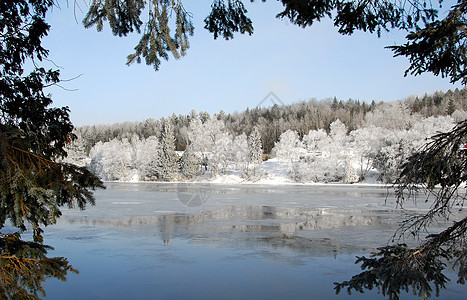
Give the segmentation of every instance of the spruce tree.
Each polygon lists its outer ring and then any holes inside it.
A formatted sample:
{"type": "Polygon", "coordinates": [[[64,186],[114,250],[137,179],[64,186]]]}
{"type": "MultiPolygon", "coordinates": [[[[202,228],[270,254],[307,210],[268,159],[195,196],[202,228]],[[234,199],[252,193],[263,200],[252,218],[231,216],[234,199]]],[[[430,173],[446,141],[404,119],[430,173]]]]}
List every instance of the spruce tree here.
{"type": "Polygon", "coordinates": [[[159,142],[157,167],[158,179],[164,181],[170,181],[176,178],[179,173],[179,169],[178,156],[175,151],[175,140],[173,134],[171,123],[167,120],[163,120],[163,122],[159,142]]]}
{"type": "Polygon", "coordinates": [[[250,155],[249,159],[252,163],[259,164],[262,162],[262,146],[261,137],[257,127],[254,127],[249,137],[248,142],[249,149],[250,155]]]}
{"type": "Polygon", "coordinates": [[[199,170],[201,162],[200,158],[197,157],[194,152],[190,144],[185,150],[181,159],[181,171],[183,175],[186,179],[191,179],[195,176],[196,176],[199,170]]]}
{"type": "MultiPolygon", "coordinates": [[[[376,33],[379,37],[382,32],[393,30],[403,30],[408,32],[405,44],[388,46],[398,56],[406,56],[411,64],[405,74],[417,75],[428,72],[450,78],[451,82],[467,83],[466,58],[466,36],[465,32],[467,0],[458,0],[456,4],[449,8],[448,13],[438,17],[438,11],[444,0],[430,1],[424,0],[404,1],[382,0],[367,1],[345,0],[328,1],[316,0],[280,0],[285,8],[275,16],[278,18],[287,19],[292,23],[302,27],[311,26],[325,18],[330,18],[340,34],[351,35],[357,31],[376,33]]],[[[189,36],[193,35],[194,29],[191,21],[192,15],[186,11],[181,0],[129,0],[125,1],[105,0],[92,0],[89,11],[84,20],[85,27],[96,26],[98,31],[102,31],[104,22],[108,22],[114,35],[125,36],[134,31],[142,33],[140,41],[135,48],[135,52],[127,56],[128,64],[145,60],[146,64],[151,65],[157,70],[162,59],[168,60],[170,52],[176,60],[184,55],[189,47],[189,36]],[[147,21],[143,22],[140,17],[148,15],[147,21]]],[[[253,23],[243,2],[239,0],[214,0],[211,6],[211,11],[204,21],[204,28],[211,32],[216,40],[220,35],[227,40],[232,39],[237,32],[251,35],[253,31],[253,23]]]]}
{"type": "Polygon", "coordinates": [[[34,298],[45,294],[41,284],[47,277],[66,278],[67,271],[74,270],[65,258],[47,258],[47,251],[52,248],[43,244],[43,227],[55,223],[61,215],[61,206],[85,208],[87,204],[94,204],[93,189],[103,187],[102,182],[85,168],[62,162],[67,154],[64,147],[76,138],[67,107],[57,108],[51,107],[52,99],[44,92],[44,88],[60,82],[60,74],[58,70],[47,69],[41,65],[48,55],[48,51],[42,46],[41,41],[48,33],[50,27],[45,21],[46,13],[54,3],[50,0],[16,0],[0,2],[0,174],[0,230],[8,223],[17,229],[16,233],[0,233],[0,298],[34,298]],[[31,228],[33,241],[24,241],[20,235],[31,228]]]}
{"type": "Polygon", "coordinates": [[[254,127],[248,139],[249,158],[248,159],[249,162],[252,163],[253,171],[253,176],[256,176],[257,174],[258,169],[262,162],[262,156],[263,152],[262,148],[261,137],[257,127],[254,127]]]}
{"type": "Polygon", "coordinates": [[[140,63],[144,59],[147,65],[152,65],[157,71],[162,59],[168,60],[170,52],[176,60],[185,55],[189,45],[188,36],[192,36],[194,31],[190,15],[183,7],[182,1],[157,0],[153,1],[139,0],[124,1],[104,0],[93,0],[83,22],[85,27],[88,28],[95,25],[98,31],[102,31],[104,21],[108,21],[114,35],[121,37],[135,31],[143,35],[135,48],[135,52],[127,56],[127,66],[135,62],[140,63]],[[149,4],[149,18],[142,28],[143,23],[140,18],[143,13],[147,4],[149,4]],[[174,34],[171,33],[170,24],[175,24],[174,34]]]}
{"type": "Polygon", "coordinates": [[[446,111],[448,115],[452,115],[456,109],[456,104],[455,106],[454,99],[452,98],[450,98],[448,104],[447,109],[446,111]]]}

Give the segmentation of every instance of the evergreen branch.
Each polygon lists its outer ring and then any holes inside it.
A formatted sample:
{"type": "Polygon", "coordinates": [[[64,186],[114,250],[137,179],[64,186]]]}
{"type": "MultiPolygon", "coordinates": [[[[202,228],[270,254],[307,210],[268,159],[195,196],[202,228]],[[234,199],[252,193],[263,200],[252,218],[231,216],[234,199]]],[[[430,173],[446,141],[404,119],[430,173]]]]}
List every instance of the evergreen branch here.
{"type": "Polygon", "coordinates": [[[11,145],[7,145],[11,148],[15,150],[23,153],[33,157],[44,164],[44,165],[48,166],[51,164],[56,165],[60,164],[58,163],[53,161],[42,157],[33,153],[29,151],[27,151],[11,145]]]}

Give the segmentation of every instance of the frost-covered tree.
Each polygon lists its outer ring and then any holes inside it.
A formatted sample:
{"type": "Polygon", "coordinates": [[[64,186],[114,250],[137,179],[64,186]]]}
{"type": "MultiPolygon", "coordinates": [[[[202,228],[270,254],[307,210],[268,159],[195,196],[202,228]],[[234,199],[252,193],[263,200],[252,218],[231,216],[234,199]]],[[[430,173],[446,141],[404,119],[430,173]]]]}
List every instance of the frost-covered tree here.
{"type": "MultiPolygon", "coordinates": [[[[289,171],[289,176],[294,180],[300,182],[330,182],[341,181],[344,176],[344,163],[350,149],[346,149],[346,126],[338,120],[330,124],[331,131],[329,135],[323,130],[312,130],[303,138],[303,142],[299,144],[299,148],[288,148],[290,152],[294,152],[293,157],[296,158],[289,171]]],[[[288,140],[296,140],[298,137],[289,136],[288,140]]],[[[286,155],[287,151],[283,154],[286,155]]]]}
{"type": "Polygon", "coordinates": [[[248,139],[249,157],[249,161],[254,164],[258,164],[262,162],[262,148],[261,137],[257,127],[254,127],[248,139]]]}
{"type": "Polygon", "coordinates": [[[299,159],[299,157],[305,153],[304,146],[296,131],[288,130],[281,135],[278,142],[276,142],[272,151],[272,155],[281,160],[295,160],[299,159]]]}
{"type": "Polygon", "coordinates": [[[159,140],[159,145],[157,153],[156,171],[158,175],[158,179],[162,181],[170,181],[178,177],[179,171],[179,167],[178,156],[175,150],[175,142],[172,129],[171,123],[167,120],[163,120],[161,132],[159,140]]]}
{"type": "Polygon", "coordinates": [[[263,151],[262,148],[261,137],[257,127],[254,127],[248,139],[248,148],[249,152],[248,161],[251,165],[247,165],[246,170],[247,176],[251,176],[256,177],[260,173],[259,171],[262,160],[263,151]]]}
{"type": "Polygon", "coordinates": [[[199,171],[201,163],[201,159],[194,152],[191,146],[192,145],[188,145],[184,152],[182,157],[181,159],[180,166],[182,175],[187,179],[191,179],[196,176],[199,171]]]}
{"type": "Polygon", "coordinates": [[[330,132],[329,136],[337,143],[344,143],[344,139],[346,138],[347,130],[345,124],[338,119],[337,120],[331,123],[330,126],[330,132]]]}
{"type": "Polygon", "coordinates": [[[386,183],[392,183],[398,175],[401,166],[408,157],[418,149],[413,146],[413,141],[408,132],[404,130],[398,131],[391,131],[386,134],[383,145],[377,153],[374,160],[374,166],[380,174],[380,180],[386,183]]]}
{"type": "Polygon", "coordinates": [[[136,165],[135,167],[136,159],[136,153],[132,143],[126,139],[120,141],[115,139],[109,142],[103,143],[100,142],[94,146],[90,153],[91,157],[92,157],[89,169],[100,178],[107,181],[129,181],[137,175],[136,165]]]}
{"type": "Polygon", "coordinates": [[[67,145],[66,149],[67,153],[67,157],[63,158],[63,162],[70,163],[74,164],[81,167],[86,167],[90,164],[89,151],[87,151],[87,149],[86,140],[81,138],[80,139],[78,135],[78,138],[68,145],[67,145]]]}
{"type": "Polygon", "coordinates": [[[201,120],[197,118],[191,120],[187,133],[190,144],[195,151],[203,153],[212,150],[212,145],[205,129],[201,120]]]}
{"type": "Polygon", "coordinates": [[[218,119],[216,115],[212,115],[203,123],[207,133],[212,143],[216,143],[215,142],[218,136],[226,130],[224,121],[220,119],[218,119]]]}
{"type": "Polygon", "coordinates": [[[454,120],[457,124],[458,123],[466,119],[467,119],[467,113],[466,111],[457,109],[457,110],[454,111],[451,116],[454,120]]]}
{"type": "Polygon", "coordinates": [[[136,153],[136,165],[138,172],[139,178],[140,180],[153,181],[157,179],[157,168],[158,156],[159,140],[156,136],[151,136],[146,139],[141,140],[137,141],[135,145],[136,153]]]}
{"type": "Polygon", "coordinates": [[[374,160],[376,155],[379,151],[383,145],[383,142],[386,134],[386,130],[380,127],[376,127],[372,125],[373,126],[368,126],[352,131],[349,135],[349,147],[352,149],[356,163],[359,167],[359,174],[360,180],[363,180],[367,174],[374,166],[374,160]]]}
{"type": "Polygon", "coordinates": [[[427,139],[437,134],[437,133],[450,131],[454,126],[456,122],[454,120],[451,116],[442,116],[434,117],[433,116],[426,118],[422,119],[417,122],[413,124],[409,131],[417,142],[419,148],[425,145],[427,139]]]}
{"type": "Polygon", "coordinates": [[[204,154],[213,150],[214,145],[217,138],[225,129],[225,125],[223,121],[219,120],[214,116],[210,116],[208,114],[203,118],[205,122],[201,119],[191,119],[187,134],[191,145],[196,152],[200,152],[204,154]]]}
{"type": "Polygon", "coordinates": [[[433,135],[440,130],[448,130],[454,126],[451,117],[440,117],[438,118],[430,117],[413,125],[409,130],[387,131],[383,144],[376,154],[374,161],[375,168],[380,172],[382,181],[392,183],[396,179],[399,174],[401,166],[404,164],[407,158],[418,151],[426,143],[426,139],[433,135]]]}
{"type": "Polygon", "coordinates": [[[329,165],[328,167],[329,160],[327,159],[329,150],[330,149],[331,139],[323,129],[311,130],[303,138],[303,142],[305,146],[306,152],[303,159],[294,163],[290,172],[290,175],[292,179],[298,182],[326,182],[329,174],[329,165]]]}
{"type": "Polygon", "coordinates": [[[99,141],[91,150],[90,154],[91,160],[89,167],[90,171],[97,176],[103,180],[107,180],[107,173],[110,173],[110,166],[113,165],[109,161],[106,149],[107,147],[103,143],[99,141]]]}
{"type": "Polygon", "coordinates": [[[321,154],[321,152],[325,148],[326,148],[330,141],[327,134],[324,130],[325,129],[321,129],[317,130],[310,130],[307,135],[303,136],[303,141],[305,145],[307,152],[312,153],[321,154]]]}
{"type": "Polygon", "coordinates": [[[330,132],[329,134],[330,142],[327,146],[328,148],[323,151],[327,172],[326,172],[330,181],[338,181],[342,179],[344,175],[345,164],[348,159],[353,156],[353,151],[349,148],[348,144],[347,129],[345,125],[338,119],[330,124],[330,132]]]}
{"type": "Polygon", "coordinates": [[[220,170],[224,174],[226,174],[227,169],[230,162],[232,161],[231,150],[233,142],[232,136],[228,132],[224,132],[217,135],[216,140],[214,144],[211,159],[211,164],[213,172],[220,170]]]}
{"type": "Polygon", "coordinates": [[[247,163],[247,160],[249,152],[247,138],[247,137],[243,132],[243,134],[236,136],[233,141],[232,146],[230,150],[231,152],[232,162],[234,163],[235,167],[236,170],[243,171],[247,163]]]}
{"type": "Polygon", "coordinates": [[[346,183],[355,183],[359,181],[359,176],[357,175],[356,170],[354,166],[350,157],[347,157],[346,161],[345,159],[344,169],[343,182],[346,183]]]}
{"type": "Polygon", "coordinates": [[[365,115],[365,122],[367,126],[371,126],[380,127],[391,130],[405,130],[409,129],[412,125],[420,119],[419,115],[411,113],[408,107],[405,103],[397,101],[390,102],[384,103],[365,115]]]}

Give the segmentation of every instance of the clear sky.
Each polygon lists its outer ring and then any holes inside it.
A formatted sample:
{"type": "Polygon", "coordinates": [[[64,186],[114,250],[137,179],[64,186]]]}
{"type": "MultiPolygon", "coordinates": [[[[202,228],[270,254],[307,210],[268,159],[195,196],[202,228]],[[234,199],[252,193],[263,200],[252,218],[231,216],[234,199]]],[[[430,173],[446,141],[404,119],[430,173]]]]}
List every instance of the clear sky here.
{"type": "MultiPolygon", "coordinates": [[[[81,23],[84,13],[62,1],[62,7],[54,9],[47,19],[53,28],[43,44],[50,50],[49,58],[62,69],[62,79],[79,78],[60,84],[68,90],[57,87],[49,88],[55,106],[70,106],[73,123],[77,126],[130,121],[141,121],[151,117],[157,119],[175,114],[187,114],[192,110],[216,113],[223,109],[227,113],[256,107],[269,92],[274,92],[284,104],[289,104],[313,98],[320,99],[336,97],[340,100],[381,101],[400,100],[412,95],[419,95],[463,87],[459,84],[451,85],[448,79],[429,75],[403,77],[408,64],[407,59],[403,57],[394,58],[392,52],[384,46],[404,43],[405,32],[384,33],[380,39],[374,34],[358,32],[351,36],[341,36],[328,19],[304,29],[274,17],[283,8],[278,1],[256,2],[244,1],[255,30],[252,36],[237,34],[233,40],[214,39],[204,27],[204,19],[209,13],[212,0],[185,0],[185,8],[192,13],[195,30],[187,55],[179,60],[170,57],[169,61],[163,61],[158,72],[144,64],[125,65],[127,55],[131,53],[140,36],[136,34],[124,38],[114,37],[108,27],[99,33],[95,28],[85,29],[81,23]]],[[[87,9],[82,0],[77,0],[83,10],[87,9]]]]}

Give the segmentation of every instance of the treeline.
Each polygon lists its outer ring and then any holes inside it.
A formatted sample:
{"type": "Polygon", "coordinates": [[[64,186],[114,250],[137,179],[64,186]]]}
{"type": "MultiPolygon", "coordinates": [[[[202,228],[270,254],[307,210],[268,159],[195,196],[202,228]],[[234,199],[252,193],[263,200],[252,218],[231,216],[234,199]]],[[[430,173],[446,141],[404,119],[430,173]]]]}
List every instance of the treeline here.
{"type": "MultiPolygon", "coordinates": [[[[264,154],[270,153],[280,136],[288,130],[295,131],[301,139],[311,131],[321,129],[329,133],[331,124],[338,119],[346,126],[348,133],[366,125],[391,128],[396,125],[392,119],[387,117],[387,113],[382,114],[377,112],[386,111],[387,102],[373,102],[369,103],[351,99],[341,100],[335,98],[320,100],[313,99],[288,105],[248,109],[242,112],[226,113],[222,111],[213,116],[224,123],[226,132],[234,137],[244,134],[249,136],[255,127],[259,130],[264,154]]],[[[128,122],[104,125],[83,126],[75,129],[81,149],[88,155],[92,148],[99,142],[103,143],[115,140],[131,139],[136,136],[141,139],[146,139],[150,137],[159,137],[162,127],[163,120],[151,119],[140,122],[128,122]]],[[[467,111],[467,88],[435,93],[421,97],[410,97],[400,102],[409,114],[418,116],[422,118],[451,115],[455,120],[464,118],[464,111],[467,111]]],[[[183,151],[189,143],[189,131],[190,123],[194,120],[199,120],[203,123],[211,119],[210,113],[204,112],[196,113],[193,109],[189,115],[173,115],[164,119],[168,121],[173,129],[176,150],[183,151]]],[[[402,122],[406,126],[411,126],[405,122],[402,122]]]]}

